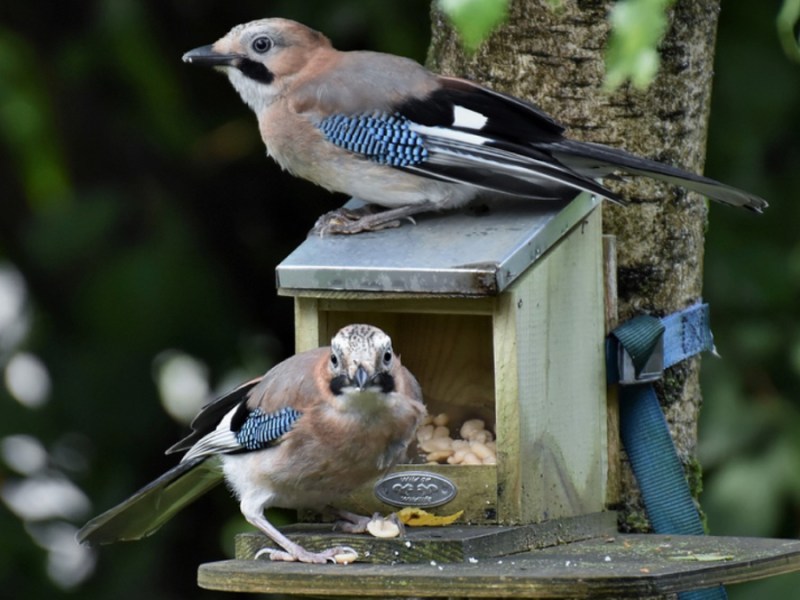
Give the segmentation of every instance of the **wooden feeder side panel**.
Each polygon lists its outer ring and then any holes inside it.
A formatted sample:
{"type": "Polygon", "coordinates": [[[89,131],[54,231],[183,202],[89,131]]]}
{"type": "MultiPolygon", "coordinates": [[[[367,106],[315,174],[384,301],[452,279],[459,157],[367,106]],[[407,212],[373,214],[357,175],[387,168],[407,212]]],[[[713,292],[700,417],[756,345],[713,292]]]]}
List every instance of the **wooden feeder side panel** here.
{"type": "Polygon", "coordinates": [[[603,291],[600,210],[594,210],[500,297],[494,328],[498,443],[498,519],[502,524],[527,523],[600,511],[603,507],[607,474],[603,291]]]}

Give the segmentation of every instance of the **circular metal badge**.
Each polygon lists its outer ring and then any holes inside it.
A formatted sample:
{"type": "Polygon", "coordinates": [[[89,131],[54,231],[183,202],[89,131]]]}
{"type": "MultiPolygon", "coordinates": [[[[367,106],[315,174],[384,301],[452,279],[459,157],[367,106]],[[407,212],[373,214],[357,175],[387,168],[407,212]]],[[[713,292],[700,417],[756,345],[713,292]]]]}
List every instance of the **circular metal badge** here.
{"type": "Polygon", "coordinates": [[[408,506],[425,508],[439,506],[452,500],[457,495],[457,489],[454,483],[443,476],[429,472],[419,471],[405,471],[391,474],[380,480],[374,485],[374,492],[377,498],[387,504],[399,507],[404,507],[408,506]]]}

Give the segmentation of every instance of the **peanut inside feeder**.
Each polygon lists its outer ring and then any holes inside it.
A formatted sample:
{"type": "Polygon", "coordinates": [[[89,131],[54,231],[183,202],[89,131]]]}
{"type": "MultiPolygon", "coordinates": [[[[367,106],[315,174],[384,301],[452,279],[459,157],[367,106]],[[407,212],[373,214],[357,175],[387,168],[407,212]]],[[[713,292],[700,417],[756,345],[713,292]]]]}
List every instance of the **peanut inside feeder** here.
{"type": "Polygon", "coordinates": [[[485,422],[480,419],[470,419],[461,424],[458,430],[459,437],[454,439],[448,426],[449,417],[445,412],[434,416],[428,416],[417,431],[418,448],[428,464],[476,465],[485,464],[496,464],[496,445],[492,431],[485,428],[485,422]]]}

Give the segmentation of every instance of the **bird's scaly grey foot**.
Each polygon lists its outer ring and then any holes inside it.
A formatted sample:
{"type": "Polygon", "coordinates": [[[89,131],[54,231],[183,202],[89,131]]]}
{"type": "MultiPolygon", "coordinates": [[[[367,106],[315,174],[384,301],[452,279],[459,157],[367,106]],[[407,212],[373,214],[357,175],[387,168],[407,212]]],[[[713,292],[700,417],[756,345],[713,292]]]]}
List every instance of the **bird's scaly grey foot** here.
{"type": "Polygon", "coordinates": [[[412,216],[437,209],[432,202],[427,201],[423,203],[382,210],[377,205],[369,204],[357,209],[347,209],[343,208],[326,214],[318,219],[311,233],[323,236],[330,234],[353,234],[368,231],[376,231],[389,228],[399,227],[404,219],[413,224],[417,224],[412,216]]]}
{"type": "Polygon", "coordinates": [[[377,205],[369,204],[357,209],[340,208],[327,213],[318,218],[310,233],[323,237],[327,235],[348,234],[354,234],[367,231],[376,231],[384,229],[399,227],[401,223],[398,219],[390,217],[388,220],[381,218],[382,213],[377,205]]]}

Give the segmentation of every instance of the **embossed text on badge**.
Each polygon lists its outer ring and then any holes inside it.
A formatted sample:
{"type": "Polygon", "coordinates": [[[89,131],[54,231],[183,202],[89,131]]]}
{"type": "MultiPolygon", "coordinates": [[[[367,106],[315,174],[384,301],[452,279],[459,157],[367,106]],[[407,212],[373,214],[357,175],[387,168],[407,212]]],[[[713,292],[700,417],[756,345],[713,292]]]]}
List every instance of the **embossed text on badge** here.
{"type": "Polygon", "coordinates": [[[377,498],[387,504],[400,507],[410,506],[423,508],[439,506],[448,502],[456,496],[457,490],[455,484],[443,476],[429,472],[419,471],[405,471],[391,474],[375,483],[374,492],[377,498]]]}

